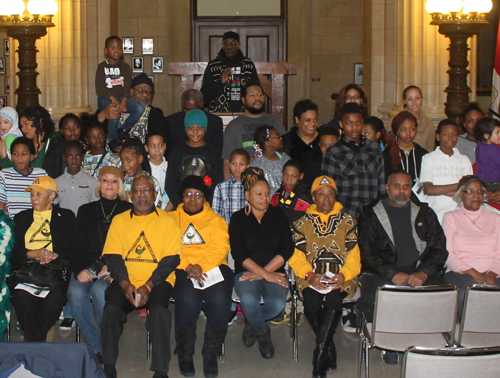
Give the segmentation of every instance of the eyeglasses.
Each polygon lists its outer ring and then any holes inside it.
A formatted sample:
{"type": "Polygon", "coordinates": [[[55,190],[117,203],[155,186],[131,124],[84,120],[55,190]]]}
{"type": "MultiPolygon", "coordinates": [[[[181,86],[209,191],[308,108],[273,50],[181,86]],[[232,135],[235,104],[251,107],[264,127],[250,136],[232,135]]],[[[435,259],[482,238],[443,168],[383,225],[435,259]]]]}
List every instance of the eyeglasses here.
{"type": "Polygon", "coordinates": [[[357,95],[358,96],[347,96],[344,98],[348,101],[352,101],[352,100],[356,101],[361,99],[361,96],[357,95]]]}
{"type": "Polygon", "coordinates": [[[204,194],[200,192],[192,193],[194,192],[186,192],[188,193],[184,193],[183,196],[191,199],[191,198],[195,197],[193,198],[199,199],[204,197],[204,194]]]}
{"type": "Polygon", "coordinates": [[[153,190],[147,189],[135,189],[131,192],[137,196],[142,194],[147,195],[148,195],[153,192],[153,190]]]}
{"type": "Polygon", "coordinates": [[[140,93],[138,94],[145,94],[150,95],[155,92],[148,90],[140,89],[132,88],[136,91],[140,93]]]}
{"type": "Polygon", "coordinates": [[[463,190],[462,193],[465,193],[467,195],[473,195],[475,194],[484,195],[486,194],[486,190],[483,189],[479,190],[467,189],[469,190],[463,190]]]}

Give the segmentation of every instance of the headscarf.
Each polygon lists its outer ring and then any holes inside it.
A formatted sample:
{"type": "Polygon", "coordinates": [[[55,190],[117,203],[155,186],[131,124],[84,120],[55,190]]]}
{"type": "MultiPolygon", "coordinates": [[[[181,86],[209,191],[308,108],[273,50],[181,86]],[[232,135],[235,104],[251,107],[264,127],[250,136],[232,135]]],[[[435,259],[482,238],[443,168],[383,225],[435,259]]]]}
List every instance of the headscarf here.
{"type": "Polygon", "coordinates": [[[17,113],[15,109],[11,107],[4,107],[0,109],[0,116],[2,116],[9,120],[12,124],[12,127],[8,133],[3,136],[22,136],[22,133],[19,128],[19,118],[17,113]]]}

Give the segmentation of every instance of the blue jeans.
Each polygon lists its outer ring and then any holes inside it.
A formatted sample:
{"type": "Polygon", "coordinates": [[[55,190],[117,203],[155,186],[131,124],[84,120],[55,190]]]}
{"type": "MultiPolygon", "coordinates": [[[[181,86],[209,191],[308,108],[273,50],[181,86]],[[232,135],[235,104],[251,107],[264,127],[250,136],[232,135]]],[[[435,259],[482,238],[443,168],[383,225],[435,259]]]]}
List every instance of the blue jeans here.
{"type": "Polygon", "coordinates": [[[72,275],[68,291],[68,300],[71,305],[72,313],[76,322],[78,325],[88,346],[96,353],[101,351],[101,341],[99,324],[100,324],[105,303],[105,291],[109,286],[111,281],[101,278],[95,281],[84,283],[80,282],[72,275]],[[92,307],[94,307],[97,317],[97,325],[96,323],[92,307]]]}
{"type": "MultiPolygon", "coordinates": [[[[144,112],[144,107],[139,103],[133,100],[129,99],[127,101],[127,112],[129,116],[126,120],[122,126],[126,130],[130,130],[140,118],[144,112]]],[[[111,141],[118,139],[119,135],[118,130],[119,119],[108,120],[108,140],[111,141]]],[[[110,103],[111,105],[112,101],[101,96],[98,96],[98,107],[102,112],[110,103]]],[[[123,97],[121,96],[117,96],[116,99],[121,102],[123,97]]]]}
{"type": "Polygon", "coordinates": [[[277,284],[268,282],[264,279],[256,281],[240,281],[239,279],[245,273],[243,272],[236,275],[234,285],[235,290],[240,299],[240,304],[246,318],[253,330],[257,332],[266,329],[266,321],[275,317],[285,308],[286,300],[288,289],[277,284]],[[265,301],[261,306],[261,297],[265,301]]]}

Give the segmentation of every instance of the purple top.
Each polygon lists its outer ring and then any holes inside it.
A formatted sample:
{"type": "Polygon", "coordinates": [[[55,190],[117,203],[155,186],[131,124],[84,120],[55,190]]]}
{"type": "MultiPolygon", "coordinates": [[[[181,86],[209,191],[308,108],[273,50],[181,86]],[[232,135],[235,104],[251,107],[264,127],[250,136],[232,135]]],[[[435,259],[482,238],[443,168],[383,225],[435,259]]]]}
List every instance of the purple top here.
{"type": "Polygon", "coordinates": [[[480,178],[487,181],[494,182],[500,182],[500,147],[495,144],[486,144],[479,141],[476,148],[476,161],[478,168],[476,175],[480,178]]]}

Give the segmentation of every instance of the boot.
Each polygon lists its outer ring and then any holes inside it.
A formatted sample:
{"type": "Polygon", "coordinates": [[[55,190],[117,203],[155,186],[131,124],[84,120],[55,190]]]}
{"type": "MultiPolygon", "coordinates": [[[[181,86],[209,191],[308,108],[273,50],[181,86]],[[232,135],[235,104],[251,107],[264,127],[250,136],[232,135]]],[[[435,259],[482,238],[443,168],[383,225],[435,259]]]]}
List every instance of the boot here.
{"type": "Polygon", "coordinates": [[[253,346],[256,340],[256,335],[247,319],[245,317],[245,327],[243,332],[242,335],[243,345],[244,343],[245,347],[249,348],[253,346]]]}
{"type": "Polygon", "coordinates": [[[181,328],[176,326],[175,331],[176,347],[174,353],[178,355],[179,367],[180,373],[185,377],[193,377],[195,374],[195,370],[193,362],[193,356],[195,351],[196,333],[196,326],[192,327],[185,328],[181,328]]]}
{"type": "Polygon", "coordinates": [[[322,314],[322,318],[317,335],[316,342],[316,347],[313,354],[313,378],[326,378],[327,365],[331,368],[336,368],[336,354],[329,356],[334,359],[328,361],[328,348],[330,345],[331,350],[335,352],[335,346],[333,341],[333,337],[337,326],[342,314],[342,311],[336,311],[329,309],[323,309],[322,314]],[[329,361],[328,364],[324,362],[329,361]]]}
{"type": "Polygon", "coordinates": [[[275,350],[271,339],[270,330],[270,329],[267,325],[264,330],[259,331],[255,333],[259,346],[259,350],[261,354],[264,359],[272,359],[274,356],[275,350]]]}
{"type": "Polygon", "coordinates": [[[317,336],[318,331],[321,320],[321,315],[322,311],[321,310],[314,312],[308,312],[304,310],[304,314],[308,321],[312,329],[316,336],[317,336]]]}
{"type": "Polygon", "coordinates": [[[213,327],[207,323],[205,331],[204,344],[202,349],[203,363],[204,374],[205,378],[216,378],[218,375],[218,359],[221,353],[221,348],[225,338],[227,331],[227,327],[213,327]]]}

